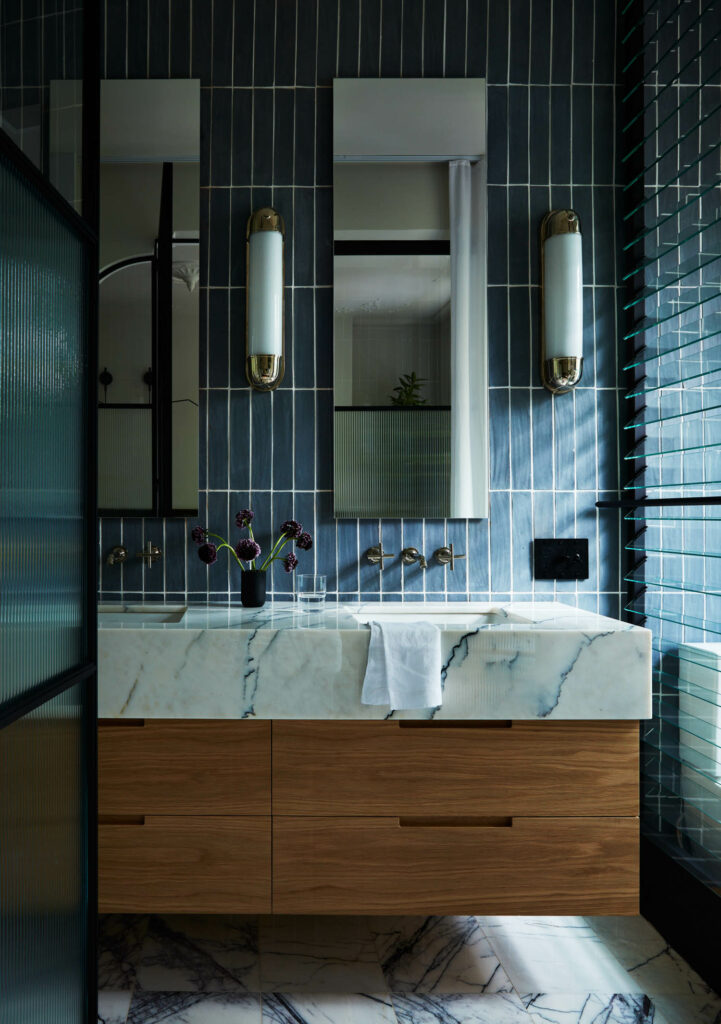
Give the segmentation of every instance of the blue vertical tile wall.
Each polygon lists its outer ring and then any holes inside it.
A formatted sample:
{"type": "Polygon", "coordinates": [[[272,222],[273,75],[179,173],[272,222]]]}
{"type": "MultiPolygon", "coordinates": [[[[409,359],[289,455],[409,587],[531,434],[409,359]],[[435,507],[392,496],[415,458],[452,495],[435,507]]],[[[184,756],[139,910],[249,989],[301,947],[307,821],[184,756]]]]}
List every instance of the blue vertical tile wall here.
{"type": "MultiPolygon", "coordinates": [[[[201,467],[199,521],[232,529],[235,506],[254,505],[262,544],[290,513],[315,533],[315,547],[302,565],[328,574],[328,594],[346,599],[554,597],[617,614],[620,594],[619,532],[615,514],[597,514],[594,502],[618,487],[617,300],[617,189],[615,179],[615,4],[607,0],[570,0],[562,5],[525,0],[457,0],[176,0],[146,20],[145,4],[106,0],[104,6],[106,76],[200,77],[202,89],[203,297],[201,380],[201,467]],[[486,76],[488,87],[489,291],[491,510],[489,521],[397,520],[335,521],[332,516],[332,78],[376,76],[486,76]],[[576,395],[553,397],[539,385],[539,219],[549,208],[569,205],[580,211],[584,235],[585,374],[576,395]],[[286,221],[286,378],[273,395],[250,394],[244,378],[245,224],[251,209],[267,203],[277,207],[286,221]],[[532,580],[531,539],[559,535],[587,536],[590,541],[592,577],[577,585],[532,580]],[[381,535],[387,551],[414,545],[429,555],[446,541],[468,555],[453,572],[432,563],[426,572],[391,560],[382,575],[361,556],[381,535]]],[[[101,589],[106,596],[237,598],[240,571],[223,560],[208,570],[197,561],[188,533],[196,521],[110,520],[101,524],[101,589]],[[164,568],[105,567],[102,554],[125,538],[136,551],[148,537],[164,545],[164,568]]],[[[292,584],[280,570],[272,575],[272,594],[289,597],[292,584]]]]}

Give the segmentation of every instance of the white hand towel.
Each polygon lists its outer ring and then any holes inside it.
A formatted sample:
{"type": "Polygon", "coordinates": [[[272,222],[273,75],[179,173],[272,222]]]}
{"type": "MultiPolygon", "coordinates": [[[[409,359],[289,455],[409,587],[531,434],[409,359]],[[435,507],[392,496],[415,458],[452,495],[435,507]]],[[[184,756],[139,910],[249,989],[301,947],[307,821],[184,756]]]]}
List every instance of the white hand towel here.
{"type": "Polygon", "coordinates": [[[391,710],[406,710],[439,707],[442,702],[441,673],[441,634],[437,626],[429,623],[393,623],[370,621],[371,632],[366,670],[361,699],[363,704],[390,705],[391,710]]]}

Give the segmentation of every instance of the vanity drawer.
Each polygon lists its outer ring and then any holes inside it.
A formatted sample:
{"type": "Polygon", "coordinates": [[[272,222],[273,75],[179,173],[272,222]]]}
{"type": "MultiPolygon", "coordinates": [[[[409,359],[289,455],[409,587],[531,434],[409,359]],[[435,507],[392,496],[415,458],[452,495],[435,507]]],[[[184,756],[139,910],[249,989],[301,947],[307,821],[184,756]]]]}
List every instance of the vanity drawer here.
{"type": "Polygon", "coordinates": [[[148,816],[136,822],[113,823],[101,822],[98,835],[98,867],[99,911],[109,913],[234,913],[265,914],[271,911],[271,817],[201,817],[148,816]]]}
{"type": "Polygon", "coordinates": [[[271,789],[270,774],[270,721],[224,721],[208,720],[186,721],[146,719],[137,721],[105,720],[100,722],[98,737],[99,810],[101,814],[122,815],[167,814],[270,814],[271,789]]]}
{"type": "Polygon", "coordinates": [[[273,726],[273,813],[296,815],[396,815],[419,814],[466,815],[638,815],[639,726],[635,721],[491,722],[346,722],[274,721],[273,726]]]}
{"type": "Polygon", "coordinates": [[[384,914],[533,914],[537,915],[638,914],[638,819],[628,818],[521,818],[450,825],[448,819],[274,817],[273,862],[273,913],[384,914]]]}

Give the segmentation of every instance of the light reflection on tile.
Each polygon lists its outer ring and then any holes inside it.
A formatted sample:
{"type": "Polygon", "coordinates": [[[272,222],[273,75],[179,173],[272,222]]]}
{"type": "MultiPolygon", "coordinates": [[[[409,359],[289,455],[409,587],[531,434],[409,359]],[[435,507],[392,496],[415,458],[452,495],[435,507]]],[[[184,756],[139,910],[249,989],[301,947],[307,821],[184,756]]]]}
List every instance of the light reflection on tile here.
{"type": "Polygon", "coordinates": [[[144,990],[203,992],[242,991],[259,992],[258,941],[257,919],[252,917],[168,915],[151,917],[138,969],[138,987],[144,990]]]}
{"type": "Polygon", "coordinates": [[[376,943],[386,982],[392,992],[416,992],[431,993],[498,992],[511,990],[511,983],[474,917],[436,917],[409,917],[372,919],[371,928],[376,934],[376,943]]]}
{"type": "Polygon", "coordinates": [[[397,1024],[397,1019],[388,994],[297,993],[276,994],[262,996],[262,1024],[397,1024]]]}
{"type": "Polygon", "coordinates": [[[393,1003],[399,1024],[532,1024],[532,1020],[516,994],[469,995],[459,994],[392,994],[393,1003]]]}
{"type": "Polygon", "coordinates": [[[648,996],[639,993],[621,994],[578,993],[572,994],[549,994],[542,993],[522,997],[534,1024],[625,1024],[659,1024],[654,1006],[648,996]]]}

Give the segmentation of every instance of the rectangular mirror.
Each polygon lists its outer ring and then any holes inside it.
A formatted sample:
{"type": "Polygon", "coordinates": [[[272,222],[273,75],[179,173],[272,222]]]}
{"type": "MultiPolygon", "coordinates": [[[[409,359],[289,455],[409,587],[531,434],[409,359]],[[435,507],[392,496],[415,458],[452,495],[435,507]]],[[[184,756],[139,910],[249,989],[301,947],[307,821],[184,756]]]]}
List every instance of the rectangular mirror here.
{"type": "Polygon", "coordinates": [[[488,438],[486,282],[485,80],[476,79],[338,79],[334,81],[334,503],[336,517],[483,518],[488,514],[488,438]]]}
{"type": "Polygon", "coordinates": [[[99,455],[98,496],[101,514],[179,516],[196,515],[198,498],[199,316],[199,209],[200,85],[198,80],[106,80],[101,83],[98,451],[99,455]]]}

